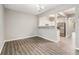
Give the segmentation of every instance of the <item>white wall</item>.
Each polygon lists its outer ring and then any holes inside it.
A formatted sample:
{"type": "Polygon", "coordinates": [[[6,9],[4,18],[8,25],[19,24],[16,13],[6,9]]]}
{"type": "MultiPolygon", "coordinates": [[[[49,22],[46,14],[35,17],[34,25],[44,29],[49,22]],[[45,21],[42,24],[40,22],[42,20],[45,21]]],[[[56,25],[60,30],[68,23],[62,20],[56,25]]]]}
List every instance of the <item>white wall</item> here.
{"type": "Polygon", "coordinates": [[[76,48],[78,48],[79,50],[79,5],[77,5],[76,10],[76,48]]]}
{"type": "Polygon", "coordinates": [[[37,21],[36,16],[24,13],[22,13],[20,12],[7,9],[6,8],[5,15],[5,22],[6,32],[5,30],[6,34],[6,39],[9,40],[14,40],[24,38],[35,36],[37,35],[37,30],[36,32],[37,28],[37,21]]]}
{"type": "Polygon", "coordinates": [[[0,5],[0,52],[1,54],[1,50],[4,44],[4,9],[2,5],[0,5]]]}
{"type": "Polygon", "coordinates": [[[39,17],[38,26],[42,27],[40,26],[46,26],[47,23],[48,25],[49,26],[55,26],[55,21],[53,22],[50,21],[48,17],[49,16],[42,16],[44,17],[39,17]]]}

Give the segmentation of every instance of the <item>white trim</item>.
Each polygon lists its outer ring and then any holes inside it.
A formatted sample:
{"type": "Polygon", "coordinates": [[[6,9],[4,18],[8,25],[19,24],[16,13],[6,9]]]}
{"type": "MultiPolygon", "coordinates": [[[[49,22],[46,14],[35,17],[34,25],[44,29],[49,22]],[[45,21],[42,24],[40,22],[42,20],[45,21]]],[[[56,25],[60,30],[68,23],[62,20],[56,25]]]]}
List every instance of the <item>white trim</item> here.
{"type": "Polygon", "coordinates": [[[59,42],[58,38],[57,40],[48,40],[50,39],[42,36],[37,36],[43,38],[50,41],[57,42],[55,43],[59,42]]]}
{"type": "Polygon", "coordinates": [[[74,48],[77,50],[79,50],[79,48],[74,48]]]}
{"type": "Polygon", "coordinates": [[[4,47],[5,41],[4,41],[1,48],[0,49],[0,55],[3,47],[4,47]]]}
{"type": "MultiPolygon", "coordinates": [[[[27,38],[35,37],[35,36],[30,36],[28,37],[22,37],[13,39],[7,40],[4,41],[6,42],[11,41],[24,39],[27,38]]],[[[54,40],[48,40],[50,39],[42,36],[36,36],[38,37],[40,37],[50,41],[56,42],[56,43],[60,41],[57,39],[56,41],[54,40]]]]}
{"type": "Polygon", "coordinates": [[[67,33],[66,38],[67,38],[71,36],[73,34],[68,35],[67,33]]]}
{"type": "MultiPolygon", "coordinates": [[[[75,50],[79,51],[79,48],[75,48],[75,50]]],[[[76,54],[76,53],[75,52],[75,54],[76,54]]]]}
{"type": "Polygon", "coordinates": [[[8,40],[5,40],[5,42],[12,41],[19,40],[27,38],[36,37],[34,36],[30,36],[26,37],[21,37],[8,40]]]}

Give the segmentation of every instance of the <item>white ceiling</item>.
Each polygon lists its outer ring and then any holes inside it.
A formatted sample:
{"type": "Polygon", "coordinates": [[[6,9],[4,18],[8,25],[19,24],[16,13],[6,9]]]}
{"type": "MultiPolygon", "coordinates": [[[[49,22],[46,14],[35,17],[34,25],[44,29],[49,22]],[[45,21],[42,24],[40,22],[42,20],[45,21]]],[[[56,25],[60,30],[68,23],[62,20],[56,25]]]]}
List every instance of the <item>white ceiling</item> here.
{"type": "Polygon", "coordinates": [[[52,8],[57,6],[59,4],[39,4],[45,7],[46,8],[40,11],[41,12],[38,11],[36,5],[38,4],[5,4],[5,6],[4,4],[5,8],[11,9],[17,11],[23,12],[31,14],[36,15],[40,14],[50,9],[52,9],[52,8]]]}

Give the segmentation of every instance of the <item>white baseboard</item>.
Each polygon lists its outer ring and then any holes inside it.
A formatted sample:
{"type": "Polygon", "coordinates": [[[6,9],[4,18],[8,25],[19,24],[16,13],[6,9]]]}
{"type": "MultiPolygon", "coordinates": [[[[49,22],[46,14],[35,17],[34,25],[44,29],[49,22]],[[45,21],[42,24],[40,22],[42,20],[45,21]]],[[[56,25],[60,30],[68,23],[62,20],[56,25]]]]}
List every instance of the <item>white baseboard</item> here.
{"type": "Polygon", "coordinates": [[[5,42],[6,41],[2,42],[2,45],[0,49],[0,55],[2,50],[2,49],[5,43],[5,42]]]}
{"type": "Polygon", "coordinates": [[[72,35],[66,35],[66,38],[68,38],[72,35]]]}
{"type": "MultiPolygon", "coordinates": [[[[36,37],[34,36],[30,36],[26,37],[21,37],[8,40],[5,40],[5,42],[17,40],[25,39],[25,38],[36,37]]],[[[42,36],[36,36],[39,37],[44,38],[44,39],[55,42],[59,42],[58,38],[57,40],[51,40],[53,39],[49,40],[50,39],[42,36]]]]}
{"type": "Polygon", "coordinates": [[[47,38],[42,36],[37,36],[43,38],[50,41],[57,42],[55,43],[59,42],[58,38],[57,40],[51,40],[53,39],[49,40],[51,38],[47,38]]]}
{"type": "Polygon", "coordinates": [[[76,48],[76,50],[79,50],[79,48],[76,48]]]}
{"type": "Polygon", "coordinates": [[[17,40],[25,39],[25,38],[36,37],[34,36],[30,36],[26,37],[21,37],[8,40],[5,40],[5,42],[17,40]]]}

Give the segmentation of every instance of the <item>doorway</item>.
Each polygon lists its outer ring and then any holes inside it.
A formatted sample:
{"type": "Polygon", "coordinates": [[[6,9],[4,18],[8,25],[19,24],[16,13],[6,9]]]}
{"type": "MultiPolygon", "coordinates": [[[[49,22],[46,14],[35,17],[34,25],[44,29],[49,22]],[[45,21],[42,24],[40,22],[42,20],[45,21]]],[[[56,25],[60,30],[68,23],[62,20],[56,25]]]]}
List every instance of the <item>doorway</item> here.
{"type": "Polygon", "coordinates": [[[66,23],[64,22],[60,22],[57,24],[57,28],[58,28],[60,32],[60,36],[63,37],[67,36],[66,35],[66,23]]]}
{"type": "Polygon", "coordinates": [[[64,50],[72,54],[75,54],[75,8],[71,8],[62,12],[60,12],[58,13],[57,24],[57,28],[59,31],[60,36],[59,34],[60,37],[60,41],[58,43],[59,46],[64,50]]]}

